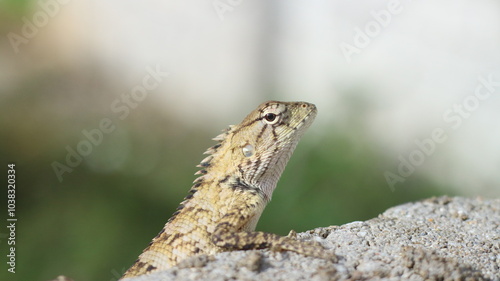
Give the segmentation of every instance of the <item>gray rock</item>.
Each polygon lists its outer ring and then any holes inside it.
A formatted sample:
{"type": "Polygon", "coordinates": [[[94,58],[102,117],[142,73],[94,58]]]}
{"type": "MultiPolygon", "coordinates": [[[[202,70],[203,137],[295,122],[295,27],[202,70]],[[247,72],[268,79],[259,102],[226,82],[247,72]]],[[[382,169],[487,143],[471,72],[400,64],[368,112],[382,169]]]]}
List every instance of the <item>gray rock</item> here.
{"type": "Polygon", "coordinates": [[[267,250],[240,251],[220,253],[212,257],[203,256],[191,258],[178,267],[152,274],[129,279],[127,281],[190,280],[387,280],[500,280],[500,199],[493,200],[440,197],[402,205],[388,209],[376,218],[363,222],[354,222],[343,225],[320,228],[297,234],[298,239],[319,241],[338,256],[338,261],[334,262],[306,257],[290,252],[271,252],[267,250]]]}

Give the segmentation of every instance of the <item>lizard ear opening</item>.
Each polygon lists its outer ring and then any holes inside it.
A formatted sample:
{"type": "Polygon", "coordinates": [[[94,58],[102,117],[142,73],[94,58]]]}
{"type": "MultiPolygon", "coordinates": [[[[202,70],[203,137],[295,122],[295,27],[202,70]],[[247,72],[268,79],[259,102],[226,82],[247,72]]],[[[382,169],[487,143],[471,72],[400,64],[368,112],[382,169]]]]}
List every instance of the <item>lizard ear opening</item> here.
{"type": "Polygon", "coordinates": [[[255,150],[253,146],[252,145],[247,143],[246,145],[242,147],[242,152],[245,157],[250,157],[254,154],[255,150]]]}

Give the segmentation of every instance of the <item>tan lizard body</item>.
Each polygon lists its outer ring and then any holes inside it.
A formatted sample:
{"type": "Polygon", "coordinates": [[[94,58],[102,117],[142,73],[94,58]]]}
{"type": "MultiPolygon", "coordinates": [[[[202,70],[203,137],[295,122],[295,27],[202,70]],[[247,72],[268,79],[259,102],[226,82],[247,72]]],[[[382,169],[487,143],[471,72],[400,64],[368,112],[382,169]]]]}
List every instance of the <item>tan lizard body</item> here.
{"type": "Polygon", "coordinates": [[[175,266],[183,259],[199,254],[213,254],[224,251],[270,248],[274,250],[287,250],[310,256],[328,259],[332,257],[316,242],[304,242],[270,233],[253,231],[262,212],[269,201],[283,171],[300,138],[313,121],[317,113],[316,107],[312,104],[301,102],[284,102],[270,101],[262,104],[252,112],[238,126],[232,126],[222,134],[215,138],[219,143],[207,150],[206,154],[211,154],[197,166],[202,168],[189,193],[162,230],[152,241],[122,278],[126,278],[145,274],[175,266]]]}

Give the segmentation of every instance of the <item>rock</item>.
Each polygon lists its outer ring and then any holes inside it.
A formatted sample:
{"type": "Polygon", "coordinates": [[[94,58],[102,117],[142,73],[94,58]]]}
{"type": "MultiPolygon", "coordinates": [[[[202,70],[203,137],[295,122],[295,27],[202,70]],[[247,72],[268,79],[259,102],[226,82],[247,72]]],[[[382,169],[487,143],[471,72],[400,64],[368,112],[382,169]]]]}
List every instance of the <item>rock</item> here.
{"type": "Polygon", "coordinates": [[[267,250],[239,251],[220,253],[211,258],[205,258],[195,266],[177,267],[153,274],[127,279],[127,281],[192,280],[391,280],[500,280],[500,199],[494,200],[440,197],[402,205],[391,208],[376,218],[363,222],[354,222],[343,225],[320,228],[297,234],[298,239],[319,241],[326,248],[332,249],[340,259],[334,262],[302,256],[291,252],[271,252],[267,250]]]}

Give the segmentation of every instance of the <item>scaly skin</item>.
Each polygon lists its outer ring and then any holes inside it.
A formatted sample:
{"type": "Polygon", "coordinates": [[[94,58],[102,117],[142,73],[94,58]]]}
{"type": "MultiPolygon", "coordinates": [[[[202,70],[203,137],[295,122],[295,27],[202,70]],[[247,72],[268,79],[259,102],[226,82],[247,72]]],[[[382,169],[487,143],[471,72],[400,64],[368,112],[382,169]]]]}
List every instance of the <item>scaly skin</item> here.
{"type": "Polygon", "coordinates": [[[260,215],[269,201],[280,177],[300,138],[313,121],[317,113],[316,107],[312,104],[303,102],[284,102],[270,101],[262,104],[252,112],[238,126],[232,126],[222,134],[215,138],[219,143],[207,150],[206,154],[210,154],[197,166],[202,168],[189,193],[161,231],[152,241],[122,278],[127,278],[166,269],[176,265],[182,260],[198,254],[213,254],[224,251],[270,248],[274,250],[285,250],[292,251],[308,256],[329,259],[333,257],[317,243],[298,241],[291,237],[285,237],[270,233],[254,231],[260,215]]]}

